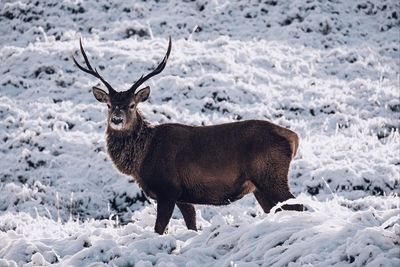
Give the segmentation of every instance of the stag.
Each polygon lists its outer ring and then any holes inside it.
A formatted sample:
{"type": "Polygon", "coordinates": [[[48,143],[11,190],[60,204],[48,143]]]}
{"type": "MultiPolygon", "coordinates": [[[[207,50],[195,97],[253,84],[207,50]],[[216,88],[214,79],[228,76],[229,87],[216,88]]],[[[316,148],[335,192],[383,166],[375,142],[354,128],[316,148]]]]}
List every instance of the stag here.
{"type": "MultiPolygon", "coordinates": [[[[98,101],[108,105],[108,113],[106,139],[107,152],[115,166],[121,173],[132,176],[147,196],[157,201],[157,215],[155,225],[155,232],[163,234],[169,222],[176,204],[181,212],[188,229],[197,230],[194,204],[226,205],[252,192],[266,214],[277,203],[293,198],[288,185],[288,174],[290,163],[296,153],[299,143],[298,135],[290,130],[264,120],[250,120],[210,126],[194,126],[172,123],[153,125],[146,121],[138,108],[138,104],[147,100],[150,93],[150,87],[146,86],[137,91],[140,86],[152,77],[162,72],[165,67],[171,51],[171,37],[170,39],[165,57],[155,69],[146,76],[142,75],[127,91],[117,91],[91,66],[80,39],[80,49],[87,68],[79,64],[74,57],[73,60],[79,69],[101,80],[109,92],[96,87],[92,87],[94,96],[98,101]]],[[[303,205],[283,205],[282,209],[302,211],[303,205]]]]}

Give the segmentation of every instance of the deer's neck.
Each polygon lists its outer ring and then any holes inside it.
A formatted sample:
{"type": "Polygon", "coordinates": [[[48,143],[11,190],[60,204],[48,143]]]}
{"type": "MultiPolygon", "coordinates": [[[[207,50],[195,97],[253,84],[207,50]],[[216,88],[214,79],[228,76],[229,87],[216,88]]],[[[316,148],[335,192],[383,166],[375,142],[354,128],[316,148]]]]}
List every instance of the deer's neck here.
{"type": "Polygon", "coordinates": [[[114,164],[120,172],[134,177],[139,183],[140,178],[139,175],[140,167],[147,153],[147,151],[152,135],[152,128],[150,124],[141,118],[140,118],[132,131],[128,133],[121,133],[109,128],[107,130],[107,151],[114,164]]]}

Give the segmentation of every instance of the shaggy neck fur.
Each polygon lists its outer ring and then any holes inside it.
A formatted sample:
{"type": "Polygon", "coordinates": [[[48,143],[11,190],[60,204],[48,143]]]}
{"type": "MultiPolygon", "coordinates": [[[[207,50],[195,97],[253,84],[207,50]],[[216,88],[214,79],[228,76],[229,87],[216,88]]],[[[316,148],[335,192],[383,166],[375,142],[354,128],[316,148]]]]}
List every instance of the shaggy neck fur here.
{"type": "Polygon", "coordinates": [[[131,131],[118,131],[108,127],[106,132],[107,148],[109,154],[113,162],[119,171],[127,175],[133,176],[140,185],[139,168],[147,153],[148,146],[152,136],[152,128],[150,124],[144,120],[140,114],[138,114],[137,123],[131,131]]]}

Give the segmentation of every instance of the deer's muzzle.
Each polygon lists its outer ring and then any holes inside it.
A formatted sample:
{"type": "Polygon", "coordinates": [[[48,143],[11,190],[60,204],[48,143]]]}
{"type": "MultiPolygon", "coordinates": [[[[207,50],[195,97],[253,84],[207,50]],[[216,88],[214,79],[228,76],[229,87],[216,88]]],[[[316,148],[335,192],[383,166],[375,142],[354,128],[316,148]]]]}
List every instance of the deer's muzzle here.
{"type": "Polygon", "coordinates": [[[121,117],[117,116],[113,116],[111,119],[111,122],[116,125],[117,125],[123,122],[123,119],[121,117]]]}

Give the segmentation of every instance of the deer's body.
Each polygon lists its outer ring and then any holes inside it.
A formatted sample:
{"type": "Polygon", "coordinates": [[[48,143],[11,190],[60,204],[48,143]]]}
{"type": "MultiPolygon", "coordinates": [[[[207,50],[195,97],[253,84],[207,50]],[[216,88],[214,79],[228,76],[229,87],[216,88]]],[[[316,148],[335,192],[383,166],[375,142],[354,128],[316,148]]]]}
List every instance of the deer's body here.
{"type": "Polygon", "coordinates": [[[241,198],[248,193],[254,193],[259,187],[262,193],[258,198],[263,207],[266,212],[278,202],[293,197],[290,193],[287,183],[287,175],[290,161],[295,154],[298,146],[298,137],[294,132],[266,121],[254,120],[210,126],[197,127],[179,124],[164,124],[154,127],[143,121],[140,127],[140,131],[125,135],[111,129],[107,130],[107,149],[112,160],[119,171],[134,178],[146,195],[158,201],[158,205],[171,202],[175,203],[225,205],[241,198]]]}
{"type": "MultiPolygon", "coordinates": [[[[269,211],[275,204],[293,197],[289,190],[287,177],[290,163],[298,148],[298,136],[292,131],[266,121],[255,120],[199,127],[177,124],[163,124],[156,126],[151,126],[136,109],[137,103],[145,101],[149,94],[149,86],[134,94],[130,90],[123,92],[115,92],[90,65],[81,47],[88,69],[84,69],[75,61],[81,69],[101,79],[109,89],[109,94],[98,88],[93,88],[96,99],[109,105],[109,117],[106,135],[108,152],[116,168],[124,174],[132,176],[147,195],[157,201],[157,217],[155,231],[162,234],[166,228],[176,204],[179,208],[189,229],[196,229],[194,204],[225,205],[240,198],[249,193],[253,193],[265,212],[269,211]]],[[[285,205],[284,209],[302,210],[302,205],[285,205]]],[[[164,68],[171,47],[171,42],[163,62],[164,68]]],[[[140,81],[144,82],[153,72],[140,81]]],[[[155,70],[161,72],[160,67],[155,70]]]]}

